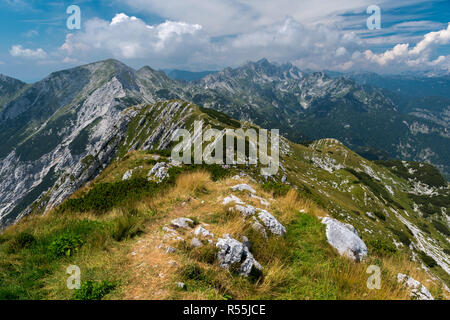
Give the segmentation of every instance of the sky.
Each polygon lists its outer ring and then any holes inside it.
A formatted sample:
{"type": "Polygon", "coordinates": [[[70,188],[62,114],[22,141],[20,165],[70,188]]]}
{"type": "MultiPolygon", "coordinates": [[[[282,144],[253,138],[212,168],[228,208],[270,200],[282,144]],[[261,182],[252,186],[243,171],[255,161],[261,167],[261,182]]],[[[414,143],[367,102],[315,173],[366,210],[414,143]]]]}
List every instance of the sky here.
{"type": "Polygon", "coordinates": [[[234,0],[94,0],[72,1],[0,0],[0,73],[29,82],[40,80],[51,72],[109,58],[115,58],[136,69],[146,65],[156,69],[180,69],[193,71],[219,70],[229,66],[234,67],[263,58],[279,63],[289,62],[302,69],[353,72],[371,71],[381,73],[398,73],[431,71],[450,72],[450,0],[421,1],[417,0],[234,0]],[[73,4],[80,8],[80,29],[69,29],[66,22],[72,16],[65,11],[73,4]],[[368,28],[367,21],[375,12],[368,7],[376,5],[380,10],[380,28],[368,28]]]}

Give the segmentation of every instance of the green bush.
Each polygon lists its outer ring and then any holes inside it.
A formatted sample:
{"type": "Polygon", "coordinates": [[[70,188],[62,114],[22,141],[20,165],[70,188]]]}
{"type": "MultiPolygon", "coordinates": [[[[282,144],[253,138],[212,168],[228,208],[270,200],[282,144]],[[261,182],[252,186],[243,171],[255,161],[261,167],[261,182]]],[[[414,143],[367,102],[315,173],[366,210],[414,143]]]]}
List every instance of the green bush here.
{"type": "Polygon", "coordinates": [[[381,220],[385,221],[386,219],[386,217],[384,213],[380,211],[374,211],[375,216],[376,216],[381,220]]]}
{"type": "Polygon", "coordinates": [[[133,179],[109,183],[98,183],[86,194],[79,198],[69,199],[60,206],[58,210],[63,213],[65,210],[77,212],[95,211],[98,213],[102,213],[122,203],[130,197],[138,198],[145,194],[153,194],[158,190],[158,186],[155,182],[149,181],[145,178],[131,178],[133,179]]]}
{"type": "Polygon", "coordinates": [[[435,260],[434,259],[423,252],[419,252],[419,255],[421,259],[425,264],[427,266],[430,268],[437,266],[437,264],[435,260]]]}
{"type": "Polygon", "coordinates": [[[434,227],[439,231],[445,235],[448,236],[450,236],[450,232],[447,226],[438,220],[433,220],[432,222],[434,227]]]}
{"type": "Polygon", "coordinates": [[[54,240],[50,244],[47,249],[48,253],[51,257],[70,256],[77,252],[84,243],[83,239],[79,236],[71,233],[67,233],[59,236],[54,240]]]}
{"type": "Polygon", "coordinates": [[[398,230],[391,228],[390,230],[395,234],[404,245],[408,247],[410,245],[411,241],[406,233],[400,230],[398,230]]]}
{"type": "Polygon", "coordinates": [[[274,196],[282,196],[286,195],[289,191],[290,190],[290,186],[279,182],[266,182],[261,185],[261,187],[264,191],[269,192],[273,192],[274,196]]]}
{"type": "Polygon", "coordinates": [[[82,282],[80,289],[76,290],[73,294],[72,299],[77,300],[100,300],[106,295],[112,291],[116,286],[113,282],[108,281],[104,281],[96,282],[89,280],[82,282]]]}
{"type": "Polygon", "coordinates": [[[397,253],[397,250],[395,246],[382,240],[378,239],[374,240],[370,240],[366,242],[371,252],[378,255],[392,255],[397,253]]]}

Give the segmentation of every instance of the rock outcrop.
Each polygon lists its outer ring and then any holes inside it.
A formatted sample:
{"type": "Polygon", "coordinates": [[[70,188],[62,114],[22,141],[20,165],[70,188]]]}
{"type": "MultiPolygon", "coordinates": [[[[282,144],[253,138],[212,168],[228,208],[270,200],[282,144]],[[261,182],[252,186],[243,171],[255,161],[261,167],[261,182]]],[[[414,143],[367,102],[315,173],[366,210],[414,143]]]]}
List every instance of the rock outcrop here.
{"type": "Polygon", "coordinates": [[[431,294],[428,290],[423,284],[416,280],[410,277],[405,274],[399,273],[397,276],[397,280],[402,283],[406,286],[411,290],[411,298],[417,300],[434,300],[433,296],[431,294]]]}

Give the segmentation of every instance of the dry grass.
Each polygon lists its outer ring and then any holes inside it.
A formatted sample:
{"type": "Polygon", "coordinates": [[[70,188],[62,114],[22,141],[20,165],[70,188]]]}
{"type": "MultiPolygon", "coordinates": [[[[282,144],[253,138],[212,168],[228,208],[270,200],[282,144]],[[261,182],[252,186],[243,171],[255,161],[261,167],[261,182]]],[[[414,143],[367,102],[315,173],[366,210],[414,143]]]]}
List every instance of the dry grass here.
{"type": "MultiPolygon", "coordinates": [[[[308,199],[301,198],[293,188],[283,197],[272,199],[272,194],[265,192],[256,184],[245,178],[238,181],[229,178],[214,183],[209,173],[201,170],[178,175],[175,185],[167,192],[147,197],[121,208],[115,208],[100,216],[91,213],[69,214],[57,219],[65,219],[64,223],[69,223],[73,219],[83,219],[109,221],[114,221],[123,216],[131,209],[137,210],[142,216],[144,234],[134,239],[126,240],[119,244],[91,252],[84,250],[76,257],[75,262],[87,270],[91,270],[100,277],[108,274],[122,279],[120,288],[109,298],[134,299],[220,299],[228,295],[236,299],[279,298],[278,291],[289,287],[295,282],[293,266],[280,252],[288,252],[288,244],[285,238],[272,237],[267,240],[256,237],[252,237],[252,250],[264,267],[264,279],[254,283],[245,278],[235,276],[230,272],[219,267],[216,261],[211,263],[202,259],[205,249],[193,249],[189,246],[192,236],[189,231],[179,230],[180,235],[187,241],[184,247],[169,239],[165,239],[162,227],[169,224],[172,219],[180,217],[188,217],[196,219],[215,235],[215,240],[227,233],[239,240],[251,231],[249,224],[238,212],[229,210],[235,204],[221,205],[224,196],[234,194],[247,204],[266,209],[274,215],[281,223],[287,226],[296,220],[301,212],[310,216],[319,217],[328,216],[327,212],[308,199]],[[185,267],[194,263],[204,271],[210,281],[204,281],[207,285],[192,283],[187,291],[178,290],[175,283],[182,280],[180,275],[185,267]],[[245,192],[232,192],[230,187],[239,183],[248,183],[257,191],[257,195],[269,201],[270,205],[266,208],[258,199],[251,197],[245,192]],[[167,246],[179,247],[178,252],[167,254],[165,250],[167,246]]],[[[405,256],[397,256],[375,260],[371,258],[362,263],[354,263],[345,258],[334,255],[330,249],[330,262],[320,268],[302,269],[309,272],[306,276],[314,283],[319,277],[326,278],[325,286],[338,285],[339,299],[409,299],[409,292],[395,281],[398,272],[408,274],[428,287],[432,293],[437,291],[437,286],[423,270],[405,256]],[[365,272],[370,264],[382,265],[382,290],[369,290],[366,286],[367,277],[371,276],[365,272]]],[[[43,225],[50,226],[55,217],[53,212],[44,216],[35,215],[27,217],[19,224],[8,229],[6,233],[14,234],[26,229],[33,230],[43,225]]],[[[64,284],[61,280],[66,278],[65,269],[61,267],[57,275],[46,280],[46,286],[51,298],[65,297],[64,284]]],[[[94,246],[100,247],[106,240],[99,237],[98,241],[94,239],[94,246]]],[[[107,171],[97,179],[108,179],[107,171]]],[[[204,246],[213,248],[214,244],[204,246]]],[[[129,157],[138,157],[136,153],[129,157]]],[[[302,247],[297,250],[309,250],[302,247]]]]}

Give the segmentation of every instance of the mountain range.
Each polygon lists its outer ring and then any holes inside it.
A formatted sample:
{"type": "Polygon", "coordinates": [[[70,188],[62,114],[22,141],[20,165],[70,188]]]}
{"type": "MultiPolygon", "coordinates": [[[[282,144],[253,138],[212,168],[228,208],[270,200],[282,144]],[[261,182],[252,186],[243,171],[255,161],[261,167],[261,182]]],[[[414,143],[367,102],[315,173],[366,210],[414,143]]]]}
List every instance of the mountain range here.
{"type": "MultiPolygon", "coordinates": [[[[0,138],[2,145],[0,152],[0,213],[2,225],[10,224],[30,210],[30,205],[52,186],[57,186],[48,196],[47,209],[58,204],[109,164],[116,154],[118,146],[132,116],[124,111],[127,107],[172,99],[182,99],[206,108],[218,110],[240,121],[248,121],[264,128],[278,128],[283,136],[294,142],[307,144],[314,139],[334,138],[371,160],[395,158],[432,163],[447,177],[450,169],[448,117],[436,119],[436,108],[433,104],[423,106],[420,112],[413,108],[407,110],[379,88],[360,83],[348,77],[329,77],[324,72],[304,73],[291,64],[273,64],[265,59],[248,63],[235,69],[229,68],[189,83],[173,80],[163,72],[147,67],[135,70],[118,61],[110,59],[67,70],[55,72],[39,82],[29,84],[4,76],[0,77],[0,138]],[[94,155],[96,160],[89,170],[83,170],[83,161],[89,155],[94,155]]],[[[148,140],[143,149],[155,148],[152,142],[148,140]]],[[[164,127],[154,134],[157,138],[168,129],[164,127]]],[[[448,106],[439,113],[448,114],[448,106]]]]}
{"type": "MultiPolygon", "coordinates": [[[[53,73],[39,82],[29,84],[4,76],[0,76],[0,225],[4,232],[0,236],[0,298],[44,298],[49,297],[68,298],[61,272],[64,263],[70,261],[102,279],[109,292],[115,286],[106,282],[129,255],[127,240],[141,235],[132,252],[133,269],[139,276],[127,280],[131,287],[122,287],[126,298],[134,298],[137,291],[147,298],[355,298],[356,292],[369,298],[405,298],[405,292],[399,289],[397,279],[405,273],[426,281],[434,296],[447,296],[450,283],[449,235],[450,185],[443,175],[449,172],[449,153],[448,118],[437,118],[447,98],[443,96],[422,96],[427,103],[420,108],[413,104],[420,99],[345,76],[328,75],[323,72],[303,72],[291,64],[279,65],[263,60],[224,70],[190,82],[173,80],[163,72],[147,67],[135,70],[116,60],[111,59],[53,73]],[[280,167],[277,174],[269,177],[261,175],[258,165],[185,165],[174,162],[170,157],[172,132],[181,127],[193,133],[194,121],[202,121],[206,128],[225,129],[280,129],[280,167]],[[232,245],[244,250],[245,262],[238,271],[258,280],[246,282],[228,277],[216,263],[217,247],[232,245]],[[329,227],[322,227],[327,222],[359,239],[352,257],[360,261],[360,254],[369,256],[361,266],[340,258],[330,247],[329,227]],[[382,276],[389,290],[368,291],[366,287],[366,269],[372,262],[389,269],[382,276]],[[141,274],[143,256],[155,269],[163,262],[175,262],[175,270],[170,277],[141,274]],[[190,236],[197,231],[209,239],[195,242],[190,236]],[[188,284],[173,289],[175,275],[188,284]],[[142,284],[161,278],[153,291],[142,284]],[[216,247],[208,231],[219,236],[216,247]],[[261,272],[267,280],[260,288],[261,272]],[[242,212],[246,220],[232,213],[242,212]],[[230,208],[228,198],[237,204],[230,208]],[[111,264],[100,257],[109,257],[111,264]]],[[[430,297],[428,290],[422,296],[430,297]]]]}

